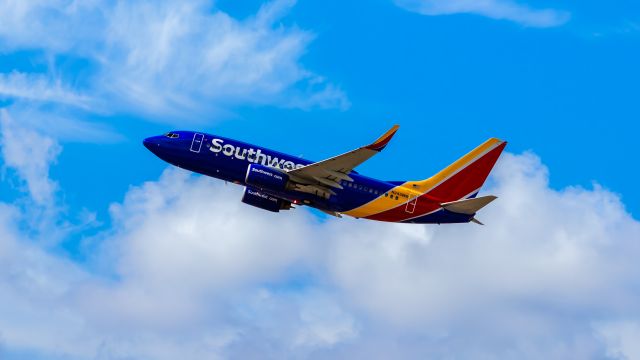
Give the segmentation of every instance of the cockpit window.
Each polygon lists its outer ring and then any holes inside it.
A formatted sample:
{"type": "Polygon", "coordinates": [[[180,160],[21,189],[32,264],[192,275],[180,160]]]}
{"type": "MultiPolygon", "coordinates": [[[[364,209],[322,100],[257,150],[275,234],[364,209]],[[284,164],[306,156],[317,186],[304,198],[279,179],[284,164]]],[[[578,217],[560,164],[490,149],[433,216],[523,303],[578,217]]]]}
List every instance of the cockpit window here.
{"type": "Polygon", "coordinates": [[[166,137],[171,138],[172,138],[172,139],[180,137],[179,136],[179,134],[170,132],[163,135],[166,137]]]}

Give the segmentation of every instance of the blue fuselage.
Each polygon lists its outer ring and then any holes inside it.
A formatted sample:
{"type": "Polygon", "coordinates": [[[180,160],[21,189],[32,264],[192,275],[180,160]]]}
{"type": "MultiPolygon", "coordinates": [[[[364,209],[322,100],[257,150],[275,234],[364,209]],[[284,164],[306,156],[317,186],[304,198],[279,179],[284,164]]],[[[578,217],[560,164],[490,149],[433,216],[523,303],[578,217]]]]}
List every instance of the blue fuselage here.
{"type": "MultiPolygon", "coordinates": [[[[145,139],[144,144],[149,150],[163,160],[181,168],[234,183],[244,185],[249,164],[260,164],[284,170],[288,170],[312,163],[312,161],[273,150],[224,137],[215,135],[185,131],[174,131],[177,137],[157,136],[145,139]]],[[[343,212],[357,207],[376,198],[381,194],[397,186],[397,184],[378,180],[353,172],[349,175],[355,180],[342,189],[333,189],[337,194],[328,199],[324,199],[314,195],[293,191],[266,191],[277,197],[299,204],[304,204],[324,210],[343,212]]]]}
{"type": "MultiPolygon", "coordinates": [[[[335,215],[341,213],[352,214],[355,209],[368,207],[383,198],[390,200],[390,206],[384,217],[372,213],[373,217],[362,216],[373,220],[416,223],[450,223],[469,222],[472,216],[450,212],[440,208],[439,203],[433,201],[426,195],[420,196],[420,201],[400,182],[382,181],[361,175],[354,171],[348,174],[354,181],[340,181],[342,188],[332,187],[332,196],[325,197],[287,188],[277,189],[265,187],[258,187],[259,191],[250,190],[255,186],[247,184],[248,170],[260,165],[268,167],[267,171],[259,170],[266,173],[275,169],[281,174],[293,169],[303,167],[314,162],[305,159],[221,136],[187,131],[176,131],[164,135],[147,138],[143,143],[152,152],[163,160],[181,168],[223,180],[246,186],[245,196],[253,195],[253,201],[262,203],[263,200],[255,196],[269,196],[279,206],[281,200],[287,203],[307,205],[335,215]]],[[[263,207],[259,204],[247,202],[243,196],[243,201],[255,206],[263,207]]],[[[262,207],[271,211],[278,211],[277,207],[272,209],[262,207]]]]}

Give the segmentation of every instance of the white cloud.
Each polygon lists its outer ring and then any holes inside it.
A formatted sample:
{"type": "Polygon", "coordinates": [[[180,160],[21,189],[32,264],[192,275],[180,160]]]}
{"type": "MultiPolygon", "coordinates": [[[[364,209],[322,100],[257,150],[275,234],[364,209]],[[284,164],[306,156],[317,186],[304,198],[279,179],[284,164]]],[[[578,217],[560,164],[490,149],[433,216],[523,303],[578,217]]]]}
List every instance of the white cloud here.
{"type": "Polygon", "coordinates": [[[512,0],[394,0],[397,5],[410,11],[426,15],[474,14],[500,20],[507,20],[515,22],[525,26],[541,28],[559,26],[569,21],[571,15],[567,12],[553,9],[536,9],[512,0]]]}
{"type": "Polygon", "coordinates": [[[193,179],[180,170],[170,170],[157,182],[151,182],[131,191],[123,203],[112,208],[115,224],[114,233],[99,247],[96,263],[111,264],[104,274],[90,274],[68,260],[33,247],[14,225],[18,216],[17,210],[3,204],[0,228],[7,236],[0,238],[0,254],[11,261],[0,270],[0,285],[4,289],[0,304],[6,316],[0,316],[0,328],[5,346],[11,351],[28,349],[48,356],[61,355],[72,358],[118,358],[122,357],[172,359],[177,357],[200,358],[219,358],[231,353],[259,355],[261,350],[280,358],[291,351],[306,353],[338,344],[356,333],[354,320],[325,289],[295,291],[287,288],[271,289],[269,284],[288,280],[288,271],[312,264],[315,246],[312,241],[315,219],[304,211],[278,220],[278,226],[273,226],[278,215],[267,216],[258,209],[248,209],[237,202],[238,189],[232,190],[205,178],[193,179]],[[154,241],[153,249],[147,248],[149,241],[154,241]]]}
{"type": "Polygon", "coordinates": [[[29,194],[36,204],[46,206],[53,205],[55,192],[57,188],[57,184],[49,178],[49,169],[51,164],[57,157],[62,148],[51,138],[40,134],[32,130],[23,127],[16,123],[6,110],[0,108],[0,144],[2,151],[2,158],[5,166],[14,169],[22,180],[26,183],[29,194]]]}
{"type": "Polygon", "coordinates": [[[604,339],[607,344],[607,354],[611,357],[617,359],[626,359],[630,360],[635,359],[640,359],[640,323],[631,321],[619,321],[600,325],[596,327],[597,330],[604,339]]]}
{"type": "Polygon", "coordinates": [[[35,106],[31,104],[19,103],[21,104],[15,104],[4,110],[14,123],[19,123],[22,128],[28,129],[47,136],[62,142],[66,141],[102,143],[117,142],[122,140],[124,136],[115,132],[112,127],[105,123],[94,120],[89,120],[90,117],[78,113],[64,108],[47,106],[35,106]]]}
{"type": "Polygon", "coordinates": [[[71,105],[87,109],[90,101],[88,97],[78,94],[68,88],[62,83],[60,79],[49,79],[42,75],[14,72],[6,74],[0,74],[0,98],[15,98],[45,102],[52,102],[71,105]]]}
{"type": "MultiPolygon", "coordinates": [[[[104,70],[98,81],[109,85],[105,89],[111,93],[123,93],[135,105],[142,105],[157,112],[178,109],[187,109],[201,106],[208,99],[216,99],[221,102],[288,103],[281,95],[298,82],[318,78],[299,66],[298,61],[311,38],[311,34],[295,29],[287,29],[281,26],[273,27],[277,14],[281,12],[294,2],[288,1],[266,5],[253,17],[240,22],[221,12],[208,13],[208,7],[206,2],[169,4],[159,6],[155,3],[120,3],[114,10],[110,18],[106,41],[109,60],[104,63],[104,70]]],[[[324,83],[318,91],[323,94],[329,94],[330,101],[320,101],[307,105],[345,106],[344,94],[324,83]]]]}
{"type": "MultiPolygon", "coordinates": [[[[32,98],[88,107],[95,111],[125,111],[170,121],[176,118],[193,120],[195,114],[222,112],[233,105],[250,103],[294,107],[347,108],[349,104],[344,93],[336,86],[302,67],[299,62],[313,36],[308,32],[279,23],[280,17],[286,14],[296,1],[280,0],[264,5],[255,15],[240,21],[214,8],[212,2],[202,0],[180,1],[139,1],[135,2],[96,0],[88,2],[66,1],[6,1],[0,1],[0,12],[10,21],[0,24],[0,45],[9,51],[31,47],[56,55],[81,59],[91,64],[74,83],[82,85],[81,95],[58,80],[50,81],[34,75],[13,73],[0,78],[0,94],[28,100],[32,98]]],[[[54,62],[48,66],[55,79],[73,78],[72,74],[58,74],[61,70],[54,62]]]]}
{"type": "Polygon", "coordinates": [[[448,321],[477,315],[475,307],[470,307],[470,299],[487,313],[505,311],[521,300],[536,299],[539,306],[563,309],[567,304],[585,311],[597,311],[601,306],[612,307],[635,293],[617,293],[637,275],[629,252],[636,254],[640,251],[640,225],[627,214],[617,196],[598,187],[593,190],[569,188],[559,192],[549,189],[546,171],[537,158],[529,154],[517,157],[507,154],[493,175],[497,185],[494,191],[501,199],[479,215],[489,226],[481,228],[458,226],[430,227],[425,234],[402,234],[401,225],[381,228],[379,236],[374,237],[356,227],[349,234],[350,241],[336,241],[332,258],[335,276],[358,302],[370,309],[373,314],[384,314],[391,320],[403,323],[448,321]],[[597,296],[604,293],[611,295],[606,297],[597,296]]]}
{"type": "Polygon", "coordinates": [[[628,215],[617,196],[602,188],[550,190],[547,170],[533,154],[505,155],[494,172],[492,192],[501,196],[480,214],[486,225],[427,226],[379,223],[346,219],[321,221],[303,209],[274,215],[240,203],[241,188],[174,169],[167,170],[160,179],[131,189],[123,201],[110,207],[113,227],[88,244],[89,268],[36,247],[15,225],[21,212],[12,206],[0,205],[0,257],[5,266],[0,267],[0,328],[7,353],[27,350],[50,357],[57,355],[69,358],[280,358],[284,357],[377,358],[493,358],[554,359],[634,356],[638,297],[636,260],[640,254],[640,224],[628,215]]]}
{"type": "Polygon", "coordinates": [[[343,238],[335,238],[330,258],[332,275],[346,295],[372,318],[421,335],[429,345],[419,348],[433,357],[476,358],[598,358],[605,354],[590,323],[610,316],[627,318],[637,313],[638,290],[634,285],[639,274],[632,260],[640,254],[640,225],[627,214],[617,196],[599,187],[589,190],[571,187],[558,192],[549,188],[547,171],[535,156],[528,154],[517,156],[505,154],[494,174],[495,187],[486,191],[500,195],[500,199],[479,215],[488,225],[484,227],[462,226],[427,227],[425,234],[402,234],[402,225],[382,227],[376,232],[363,231],[355,225],[343,238]]]}
{"type": "Polygon", "coordinates": [[[311,221],[309,214],[301,212],[280,222],[276,215],[263,216],[258,209],[248,209],[236,199],[241,196],[236,187],[232,189],[215,186],[213,180],[205,178],[190,180],[185,172],[169,171],[161,179],[159,183],[147,183],[142,187],[129,192],[122,205],[113,205],[111,209],[112,216],[123,232],[116,237],[117,257],[120,261],[120,273],[149,285],[156,285],[164,290],[167,285],[191,288],[202,292],[209,286],[228,286],[249,281],[268,279],[280,270],[282,264],[306,261],[312,251],[304,239],[313,237],[312,227],[307,226],[311,221]],[[147,251],[148,242],[154,238],[154,251],[147,251]],[[183,246],[176,248],[175,239],[179,239],[183,246]],[[138,256],[141,251],[148,254],[142,259],[138,256]],[[253,226],[246,226],[249,217],[253,226]],[[234,216],[245,212],[246,216],[234,216]],[[278,227],[272,223],[278,219],[278,227]],[[184,274],[191,274],[185,280],[184,274]]]}
{"type": "MultiPolygon", "coordinates": [[[[12,206],[0,202],[0,228],[2,232],[0,239],[0,260],[3,265],[0,271],[0,305],[0,335],[5,347],[16,349],[33,349],[37,351],[47,350],[48,356],[59,354],[75,354],[80,350],[75,346],[70,346],[75,340],[71,334],[82,331],[82,321],[68,307],[68,299],[64,298],[73,290],[71,286],[82,283],[87,277],[86,273],[76,265],[60,257],[48,254],[35,244],[19,230],[18,223],[22,222],[20,211],[12,206]]],[[[76,344],[82,347],[86,345],[76,344]]]]}

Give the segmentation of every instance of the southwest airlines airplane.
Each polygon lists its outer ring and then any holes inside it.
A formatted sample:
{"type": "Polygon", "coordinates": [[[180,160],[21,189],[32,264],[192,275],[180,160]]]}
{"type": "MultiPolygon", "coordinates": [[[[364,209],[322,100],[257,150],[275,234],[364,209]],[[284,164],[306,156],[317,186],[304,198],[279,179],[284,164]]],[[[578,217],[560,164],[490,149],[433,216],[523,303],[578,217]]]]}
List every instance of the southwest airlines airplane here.
{"type": "Polygon", "coordinates": [[[176,131],[145,139],[143,143],[150,151],[166,162],[185,169],[245,186],[242,202],[272,212],[291,209],[296,205],[307,205],[339,218],[343,214],[358,218],[390,222],[419,223],[462,223],[473,222],[481,224],[475,217],[476,212],[494,200],[495,196],[476,196],[506,145],[504,141],[492,138],[430,178],[417,181],[382,181],[359,174],[353,169],[384,149],[398,129],[397,124],[371,144],[322,161],[316,162],[217,135],[186,131],[176,131]]]}

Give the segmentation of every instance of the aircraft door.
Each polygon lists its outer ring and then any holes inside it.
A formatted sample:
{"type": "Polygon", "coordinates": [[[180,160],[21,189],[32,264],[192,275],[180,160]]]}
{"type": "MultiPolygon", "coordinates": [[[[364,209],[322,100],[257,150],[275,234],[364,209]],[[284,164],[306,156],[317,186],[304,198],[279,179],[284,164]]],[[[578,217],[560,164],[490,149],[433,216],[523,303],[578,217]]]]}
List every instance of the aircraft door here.
{"type": "Polygon", "coordinates": [[[408,213],[413,213],[415,210],[416,204],[417,206],[418,197],[415,197],[415,198],[408,202],[406,205],[405,211],[408,213]]]}
{"type": "Polygon", "coordinates": [[[193,152],[199,153],[203,142],[204,136],[204,135],[199,133],[195,133],[192,142],[190,150],[193,152]]]}

